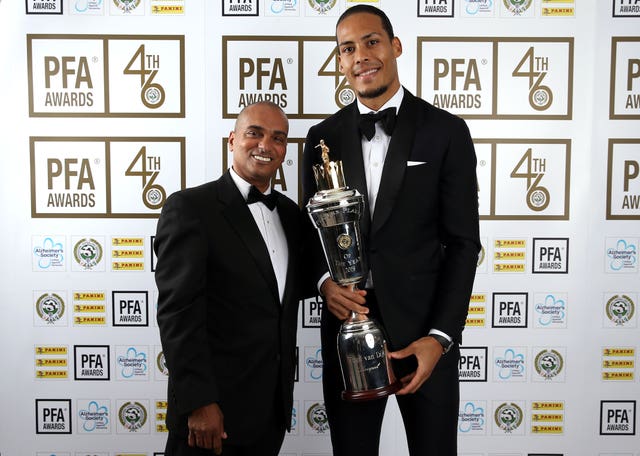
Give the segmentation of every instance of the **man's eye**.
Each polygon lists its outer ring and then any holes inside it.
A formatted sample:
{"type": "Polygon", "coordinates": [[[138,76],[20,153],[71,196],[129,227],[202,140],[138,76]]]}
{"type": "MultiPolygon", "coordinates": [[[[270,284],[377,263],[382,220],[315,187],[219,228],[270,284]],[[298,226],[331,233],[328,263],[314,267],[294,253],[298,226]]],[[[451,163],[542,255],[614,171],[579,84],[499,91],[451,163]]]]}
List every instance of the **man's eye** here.
{"type": "Polygon", "coordinates": [[[378,43],[380,41],[376,39],[373,39],[369,41],[369,45],[374,45],[378,43]]]}
{"type": "Polygon", "coordinates": [[[344,54],[345,53],[349,53],[353,51],[353,47],[344,47],[341,52],[344,54]]]}

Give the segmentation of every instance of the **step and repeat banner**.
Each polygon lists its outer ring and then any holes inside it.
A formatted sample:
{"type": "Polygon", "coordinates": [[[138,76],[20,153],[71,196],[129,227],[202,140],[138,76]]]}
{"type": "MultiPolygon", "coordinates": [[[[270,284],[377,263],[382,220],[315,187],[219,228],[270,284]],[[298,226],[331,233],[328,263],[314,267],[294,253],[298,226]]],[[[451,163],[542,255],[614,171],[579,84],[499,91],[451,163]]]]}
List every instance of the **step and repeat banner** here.
{"type": "MultiPolygon", "coordinates": [[[[309,128],[356,98],[339,70],[333,34],[337,17],[353,4],[368,3],[386,10],[404,47],[398,62],[403,86],[428,101],[466,119],[477,153],[482,245],[460,358],[459,452],[465,456],[640,456],[638,425],[640,328],[637,308],[640,297],[640,0],[0,0],[0,71],[1,232],[7,254],[0,264],[2,307],[0,331],[4,353],[1,380],[0,456],[160,456],[164,449],[167,371],[157,330],[153,243],[157,217],[170,193],[217,178],[231,163],[226,141],[240,110],[252,102],[271,99],[289,115],[291,132],[286,159],[274,180],[274,187],[301,204],[300,168],[304,138],[309,128]]],[[[332,454],[321,388],[322,364],[318,330],[323,304],[319,296],[300,301],[297,373],[292,428],[280,453],[284,456],[316,456],[332,454]]],[[[381,455],[408,455],[398,404],[391,398],[381,435],[381,455]]],[[[250,413],[261,414],[260,403],[250,413]]]]}

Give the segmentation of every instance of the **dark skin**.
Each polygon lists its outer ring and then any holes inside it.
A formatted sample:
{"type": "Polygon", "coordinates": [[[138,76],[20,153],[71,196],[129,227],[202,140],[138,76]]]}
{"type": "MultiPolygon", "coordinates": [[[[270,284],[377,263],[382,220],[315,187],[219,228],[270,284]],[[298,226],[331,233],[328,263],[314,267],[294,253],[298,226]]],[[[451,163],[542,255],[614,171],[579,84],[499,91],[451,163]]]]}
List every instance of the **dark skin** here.
{"type": "MultiPolygon", "coordinates": [[[[359,101],[374,111],[379,110],[401,87],[396,60],[402,54],[402,46],[398,37],[390,37],[384,29],[380,17],[369,13],[356,13],[344,19],[336,28],[336,37],[338,45],[340,71],[355,90],[359,101]]],[[[415,356],[418,368],[413,372],[400,379],[403,386],[396,394],[401,395],[415,393],[430,376],[443,353],[442,345],[432,336],[424,336],[402,349],[388,354],[393,359],[400,359],[415,356]]],[[[346,320],[352,312],[366,314],[370,311],[366,306],[366,290],[356,290],[336,284],[332,279],[328,278],[323,283],[320,290],[324,297],[328,310],[340,320],[346,320]]]]}
{"type": "MultiPolygon", "coordinates": [[[[282,163],[286,154],[288,127],[288,120],[282,111],[275,107],[267,104],[258,103],[247,107],[239,115],[236,121],[234,129],[229,136],[229,146],[233,154],[233,169],[239,176],[263,192],[269,188],[271,180],[282,163]]],[[[192,411],[188,418],[188,446],[212,449],[215,454],[222,454],[222,441],[228,437],[224,429],[224,415],[220,407],[216,402],[199,408],[192,411]]]]}

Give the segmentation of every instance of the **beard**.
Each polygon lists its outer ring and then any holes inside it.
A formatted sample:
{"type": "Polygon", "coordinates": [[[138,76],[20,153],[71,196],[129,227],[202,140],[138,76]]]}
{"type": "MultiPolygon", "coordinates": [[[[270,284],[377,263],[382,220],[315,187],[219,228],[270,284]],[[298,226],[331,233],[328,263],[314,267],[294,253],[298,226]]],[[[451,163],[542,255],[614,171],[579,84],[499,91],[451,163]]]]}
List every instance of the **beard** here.
{"type": "Polygon", "coordinates": [[[371,99],[376,98],[384,94],[388,89],[388,85],[385,85],[380,87],[368,90],[369,91],[362,91],[358,92],[358,96],[361,98],[367,99],[371,99]]]}

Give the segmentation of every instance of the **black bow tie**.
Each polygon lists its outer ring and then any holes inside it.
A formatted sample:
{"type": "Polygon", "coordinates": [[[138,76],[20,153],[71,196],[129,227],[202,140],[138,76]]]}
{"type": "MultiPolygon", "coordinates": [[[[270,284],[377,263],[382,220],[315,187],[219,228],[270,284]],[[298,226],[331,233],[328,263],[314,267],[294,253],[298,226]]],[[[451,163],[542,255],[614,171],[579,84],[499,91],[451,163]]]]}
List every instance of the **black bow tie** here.
{"type": "Polygon", "coordinates": [[[387,135],[391,136],[396,122],[396,108],[392,107],[376,113],[360,114],[359,123],[359,127],[361,132],[368,140],[372,139],[375,133],[375,123],[380,120],[382,120],[382,125],[383,129],[387,135]]]}
{"type": "Polygon", "coordinates": [[[277,197],[277,193],[272,191],[268,196],[259,191],[255,186],[251,186],[248,196],[247,200],[247,204],[262,202],[266,206],[272,211],[276,207],[277,197]]]}

